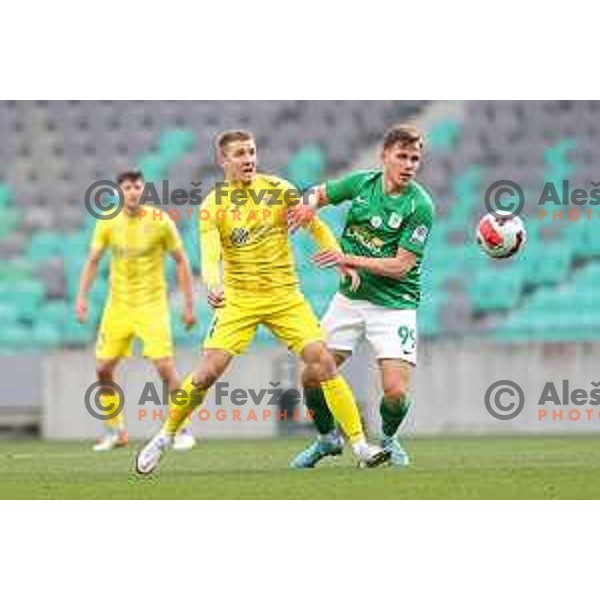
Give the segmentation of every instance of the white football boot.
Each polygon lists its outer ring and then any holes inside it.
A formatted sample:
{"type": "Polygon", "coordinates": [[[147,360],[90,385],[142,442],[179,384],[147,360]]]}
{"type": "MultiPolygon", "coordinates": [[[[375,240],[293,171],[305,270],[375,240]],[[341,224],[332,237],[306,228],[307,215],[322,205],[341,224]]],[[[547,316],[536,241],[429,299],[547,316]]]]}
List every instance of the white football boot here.
{"type": "Polygon", "coordinates": [[[128,433],[124,430],[107,430],[104,436],[96,442],[92,448],[94,452],[103,452],[112,450],[118,448],[125,447],[128,443],[128,433]]]}
{"type": "Polygon", "coordinates": [[[138,474],[143,475],[149,475],[157,468],[163,455],[173,444],[173,438],[165,433],[161,430],[146,444],[138,454],[136,458],[136,463],[135,467],[138,474]]]}
{"type": "Polygon", "coordinates": [[[363,441],[353,444],[352,448],[356,458],[357,458],[359,467],[364,468],[374,468],[387,462],[390,460],[391,453],[389,449],[385,449],[378,446],[371,445],[363,441]]]}
{"type": "Polygon", "coordinates": [[[191,450],[197,444],[190,426],[184,427],[176,434],[173,445],[173,450],[183,452],[191,450]]]}

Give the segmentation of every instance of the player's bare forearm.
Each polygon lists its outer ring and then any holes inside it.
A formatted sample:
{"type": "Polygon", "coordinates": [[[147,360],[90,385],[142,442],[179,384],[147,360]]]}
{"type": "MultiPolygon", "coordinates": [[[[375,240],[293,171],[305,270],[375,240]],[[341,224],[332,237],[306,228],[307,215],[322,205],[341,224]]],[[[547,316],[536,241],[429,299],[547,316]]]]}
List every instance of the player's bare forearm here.
{"type": "Polygon", "coordinates": [[[308,227],[314,220],[318,209],[326,205],[328,202],[324,186],[319,186],[308,191],[300,203],[287,207],[288,226],[291,233],[302,227],[308,227]]]}
{"type": "Polygon", "coordinates": [[[186,254],[182,250],[178,250],[172,253],[173,258],[176,264],[176,275],[178,287],[183,296],[184,300],[182,319],[185,325],[189,328],[195,324],[193,297],[193,274],[186,254]]]}
{"type": "Polygon", "coordinates": [[[221,261],[222,251],[220,235],[218,229],[210,224],[201,224],[200,238],[201,256],[201,268],[202,278],[208,290],[217,290],[221,285],[221,261]]]}
{"type": "Polygon", "coordinates": [[[82,269],[79,282],[77,298],[86,298],[91,287],[96,278],[98,269],[98,264],[101,257],[101,254],[97,252],[92,252],[88,257],[82,269]]]}
{"type": "Polygon", "coordinates": [[[314,188],[311,192],[313,200],[309,200],[310,203],[314,203],[316,208],[321,208],[325,206],[329,203],[328,197],[327,197],[325,185],[321,185],[314,188]]]}
{"type": "Polygon", "coordinates": [[[177,283],[184,299],[185,305],[190,307],[193,306],[193,275],[187,257],[183,256],[182,258],[176,261],[176,271],[177,283]]]}
{"type": "Polygon", "coordinates": [[[387,258],[371,258],[359,256],[347,255],[343,255],[342,264],[348,267],[358,269],[363,269],[371,272],[376,275],[397,279],[403,279],[414,266],[415,262],[409,259],[397,257],[387,258]]]}
{"type": "Polygon", "coordinates": [[[401,249],[395,257],[385,258],[374,258],[352,255],[328,250],[318,253],[314,258],[315,263],[321,267],[331,267],[335,266],[347,267],[353,269],[363,269],[369,271],[375,275],[397,279],[403,279],[416,264],[416,256],[411,252],[401,249]]]}
{"type": "Polygon", "coordinates": [[[99,261],[102,255],[102,250],[93,250],[89,255],[82,269],[75,305],[76,318],[80,323],[84,323],[87,319],[87,295],[97,275],[99,261]]]}

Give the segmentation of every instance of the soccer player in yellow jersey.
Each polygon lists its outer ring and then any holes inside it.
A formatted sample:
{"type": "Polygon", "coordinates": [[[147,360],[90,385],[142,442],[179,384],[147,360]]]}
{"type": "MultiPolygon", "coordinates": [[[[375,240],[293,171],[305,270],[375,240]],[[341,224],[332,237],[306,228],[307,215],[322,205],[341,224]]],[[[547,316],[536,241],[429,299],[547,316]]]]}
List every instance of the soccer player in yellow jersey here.
{"type": "MultiPolygon", "coordinates": [[[[170,390],[176,389],[180,383],[174,362],[164,265],[165,254],[170,254],[175,261],[178,283],[184,297],[182,320],[188,328],[195,324],[192,293],[193,283],[191,269],[175,224],[166,214],[158,210],[146,211],[140,210],[139,202],[145,185],[141,171],[132,170],[120,174],[117,179],[123,193],[124,209],[113,218],[98,221],[87,260],[82,270],[76,305],[76,316],[81,323],[87,320],[87,294],[96,276],[98,264],[105,251],[111,251],[111,262],[109,296],[105,306],[96,347],[96,372],[98,381],[114,381],[115,370],[120,360],[131,355],[134,338],[139,338],[143,343],[143,354],[153,361],[161,379],[167,382],[170,390]]],[[[104,451],[127,444],[127,436],[122,413],[110,417],[110,413],[117,405],[114,389],[108,386],[101,389],[100,401],[105,410],[105,436],[93,449],[97,451],[104,451]]],[[[188,425],[178,437],[177,449],[190,449],[195,442],[188,425]]]]}
{"type": "MultiPolygon", "coordinates": [[[[190,410],[202,402],[208,390],[223,374],[235,356],[243,353],[251,342],[259,324],[266,326],[293,352],[301,357],[306,369],[320,382],[328,406],[350,441],[360,465],[371,467],[383,463],[389,458],[389,453],[366,443],[358,410],[351,390],[337,371],[335,361],[325,346],[323,333],[316,317],[298,287],[286,218],[286,192],[296,192],[295,203],[301,198],[290,184],[280,178],[256,173],[256,144],[252,134],[241,131],[229,131],[220,135],[217,144],[219,162],[224,172],[224,181],[205,199],[200,212],[200,228],[203,278],[209,290],[209,301],[217,308],[212,326],[204,343],[204,355],[182,385],[185,394],[172,395],[165,425],[139,453],[136,462],[136,470],[141,474],[148,474],[156,468],[163,454],[172,444],[174,437],[190,410]],[[223,261],[224,280],[221,288],[220,263],[221,256],[223,261]]],[[[315,217],[307,226],[321,248],[339,248],[334,236],[320,220],[315,217]]]]}

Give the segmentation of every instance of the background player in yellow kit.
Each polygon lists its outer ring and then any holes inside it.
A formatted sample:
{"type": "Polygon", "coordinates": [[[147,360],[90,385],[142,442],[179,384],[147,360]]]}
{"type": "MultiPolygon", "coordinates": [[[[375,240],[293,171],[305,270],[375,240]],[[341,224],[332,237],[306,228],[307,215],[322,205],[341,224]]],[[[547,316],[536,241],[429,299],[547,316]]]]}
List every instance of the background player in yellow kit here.
{"type": "MultiPolygon", "coordinates": [[[[389,459],[389,453],[366,443],[358,410],[351,390],[337,371],[335,361],[325,346],[323,333],[316,317],[298,287],[286,218],[286,205],[294,200],[290,192],[295,192],[296,204],[300,196],[289,183],[277,177],[256,173],[256,143],[251,133],[239,131],[221,133],[217,145],[219,162],[224,172],[224,180],[207,197],[202,205],[200,229],[202,253],[203,278],[210,291],[213,305],[218,305],[212,326],[204,343],[204,354],[197,366],[184,382],[185,400],[171,398],[166,425],[142,450],[137,457],[136,468],[139,473],[148,474],[156,468],[164,451],[171,446],[173,438],[190,410],[201,402],[210,388],[224,373],[234,356],[243,353],[251,342],[259,324],[265,325],[295,353],[301,357],[307,370],[320,382],[327,404],[350,441],[360,465],[375,466],[389,459]],[[224,286],[222,290],[219,266],[222,253],[224,267],[224,286]]],[[[315,217],[307,227],[321,248],[335,249],[339,247],[333,235],[321,221],[315,217]]]]}
{"type": "MultiPolygon", "coordinates": [[[[174,362],[164,266],[165,255],[170,254],[175,261],[178,284],[184,296],[183,321],[188,328],[195,324],[193,305],[193,281],[190,266],[175,224],[166,213],[158,210],[142,211],[138,205],[145,185],[141,171],[132,170],[120,174],[117,179],[124,197],[124,209],[113,218],[98,221],[87,260],[82,270],[76,305],[77,318],[81,323],[87,319],[87,295],[96,275],[99,261],[106,250],[111,251],[111,263],[109,296],[105,306],[96,348],[96,374],[99,381],[113,381],[116,367],[122,358],[131,356],[133,342],[136,337],[142,341],[144,355],[153,361],[160,377],[167,382],[170,390],[176,389],[180,381],[174,362]]],[[[127,435],[122,412],[104,421],[106,431],[102,440],[93,447],[98,452],[127,444],[127,435]]],[[[106,410],[106,417],[110,416],[110,407],[116,406],[114,389],[104,387],[100,399],[106,410]]],[[[195,444],[190,428],[186,426],[178,437],[177,449],[188,449],[195,444]]]]}

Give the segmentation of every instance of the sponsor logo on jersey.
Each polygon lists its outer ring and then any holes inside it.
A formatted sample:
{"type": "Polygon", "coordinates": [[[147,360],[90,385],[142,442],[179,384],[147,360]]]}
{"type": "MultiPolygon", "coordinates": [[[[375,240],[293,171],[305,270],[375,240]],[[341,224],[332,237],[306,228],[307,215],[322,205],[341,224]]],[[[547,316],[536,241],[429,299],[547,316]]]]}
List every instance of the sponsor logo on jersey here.
{"type": "Polygon", "coordinates": [[[365,199],[359,196],[358,196],[356,200],[357,203],[362,204],[366,204],[368,201],[365,199]]]}
{"type": "Polygon", "coordinates": [[[350,238],[355,240],[363,246],[375,254],[381,254],[384,243],[381,239],[375,236],[368,231],[358,226],[354,225],[348,228],[347,235],[350,238]]]}
{"type": "Polygon", "coordinates": [[[402,217],[395,212],[393,212],[390,216],[388,222],[388,226],[393,229],[398,229],[400,226],[402,222],[402,217]]]}
{"type": "Polygon", "coordinates": [[[428,234],[429,230],[425,225],[421,225],[416,227],[410,239],[411,242],[416,243],[424,244],[428,234]]]}
{"type": "Polygon", "coordinates": [[[241,246],[247,243],[249,239],[249,230],[245,228],[234,228],[231,233],[230,238],[233,245],[237,247],[241,246]]]}

